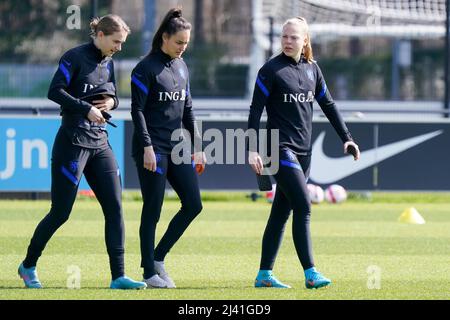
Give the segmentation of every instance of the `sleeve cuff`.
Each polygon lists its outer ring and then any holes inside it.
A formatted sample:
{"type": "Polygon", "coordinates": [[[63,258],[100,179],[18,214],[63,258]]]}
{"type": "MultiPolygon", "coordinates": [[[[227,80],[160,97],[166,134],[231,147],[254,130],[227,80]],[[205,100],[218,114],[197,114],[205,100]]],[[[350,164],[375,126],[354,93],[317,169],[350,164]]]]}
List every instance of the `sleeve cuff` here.
{"type": "Polygon", "coordinates": [[[119,101],[117,97],[115,96],[113,96],[114,101],[114,105],[112,109],[113,110],[117,109],[119,105],[119,101]]]}
{"type": "Polygon", "coordinates": [[[82,109],[82,113],[86,118],[87,116],[90,111],[92,107],[89,103],[85,102],[86,101],[79,100],[80,105],[82,109]]]}
{"type": "Polygon", "coordinates": [[[350,132],[347,132],[345,135],[345,139],[344,143],[350,141],[354,141],[352,135],[351,136],[350,132]]]}

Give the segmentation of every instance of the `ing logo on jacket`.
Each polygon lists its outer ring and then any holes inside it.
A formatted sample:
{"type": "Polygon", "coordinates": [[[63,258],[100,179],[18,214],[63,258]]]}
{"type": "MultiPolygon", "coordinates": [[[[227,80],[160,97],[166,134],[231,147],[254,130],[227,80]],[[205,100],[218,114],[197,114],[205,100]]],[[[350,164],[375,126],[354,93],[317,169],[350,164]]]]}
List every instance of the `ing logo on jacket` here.
{"type": "Polygon", "coordinates": [[[172,92],[159,92],[159,101],[165,102],[166,101],[185,101],[186,99],[186,90],[182,89],[184,90],[172,92]]]}

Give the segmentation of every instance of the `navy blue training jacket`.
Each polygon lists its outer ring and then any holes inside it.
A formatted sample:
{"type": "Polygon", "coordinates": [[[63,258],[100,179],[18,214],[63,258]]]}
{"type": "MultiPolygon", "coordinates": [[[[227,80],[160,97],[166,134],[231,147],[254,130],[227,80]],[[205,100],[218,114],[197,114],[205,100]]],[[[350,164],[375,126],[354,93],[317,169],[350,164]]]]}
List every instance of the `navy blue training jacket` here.
{"type": "MultiPolygon", "coordinates": [[[[115,84],[114,69],[114,65],[111,57],[103,57],[100,49],[95,46],[93,42],[90,42],[69,50],[63,55],[59,62],[59,66],[52,80],[48,93],[48,98],[61,106],[62,114],[79,114],[86,116],[92,106],[80,98],[87,95],[89,91],[98,86],[110,82],[115,84]]],[[[116,103],[114,108],[118,107],[118,100],[115,96],[116,103]]]]}
{"type": "MultiPolygon", "coordinates": [[[[187,67],[183,59],[177,58],[173,59],[160,50],[151,53],[138,63],[132,72],[131,79],[132,100],[131,107],[131,113],[134,124],[133,146],[132,155],[142,154],[145,146],[153,146],[155,152],[163,154],[170,154],[173,148],[180,141],[171,141],[172,132],[184,126],[190,134],[192,142],[201,138],[195,123],[195,119],[192,109],[192,102],[189,85],[189,75],[187,67]]],[[[194,145],[201,147],[201,142],[194,145]]]]}
{"type": "MultiPolygon", "coordinates": [[[[281,149],[288,149],[299,155],[310,155],[312,147],[311,143],[313,108],[313,103],[315,99],[343,142],[350,141],[352,137],[336,107],[328,89],[321,71],[316,62],[310,63],[302,57],[298,63],[293,59],[282,53],[265,63],[258,73],[251,104],[248,122],[248,128],[254,129],[258,132],[262,113],[265,106],[267,113],[267,130],[279,129],[281,149]]],[[[249,144],[249,151],[258,151],[253,149],[249,144]]]]}
{"type": "MultiPolygon", "coordinates": [[[[105,125],[99,125],[88,120],[87,116],[92,106],[89,102],[83,100],[83,98],[100,86],[107,84],[115,91],[115,86],[114,65],[111,57],[105,57],[92,41],[69,50],[60,59],[58,68],[54,75],[48,91],[48,98],[60,105],[63,119],[62,125],[69,133],[77,132],[77,134],[83,136],[82,142],[73,142],[86,147],[95,147],[106,144],[107,136],[105,130],[105,125]]],[[[114,96],[115,104],[113,109],[118,107],[118,99],[114,92],[114,96]]]]}

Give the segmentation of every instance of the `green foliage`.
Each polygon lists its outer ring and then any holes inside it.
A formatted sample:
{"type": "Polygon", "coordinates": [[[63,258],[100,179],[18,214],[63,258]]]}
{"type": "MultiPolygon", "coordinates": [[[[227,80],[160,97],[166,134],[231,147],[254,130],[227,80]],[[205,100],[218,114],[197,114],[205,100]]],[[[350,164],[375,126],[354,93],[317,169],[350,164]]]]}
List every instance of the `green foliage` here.
{"type": "Polygon", "coordinates": [[[133,30],[131,34],[128,35],[126,42],[122,46],[122,51],[114,55],[114,60],[127,59],[138,59],[142,56],[146,56],[146,53],[142,52],[142,32],[140,31],[135,31],[133,30]]]}
{"type": "Polygon", "coordinates": [[[61,1],[31,0],[23,0],[19,1],[3,1],[0,7],[0,55],[2,58],[2,62],[18,62],[23,61],[27,58],[24,53],[17,53],[16,48],[25,41],[35,39],[39,37],[51,37],[55,30],[63,28],[66,20],[57,18],[66,15],[66,9],[70,2],[66,0],[61,1]]]}
{"type": "Polygon", "coordinates": [[[329,88],[334,97],[338,91],[337,82],[339,77],[345,78],[348,86],[347,90],[351,96],[347,98],[354,100],[363,99],[385,99],[390,97],[391,65],[391,59],[390,55],[382,55],[376,56],[372,55],[370,56],[359,56],[351,59],[341,58],[325,58],[320,60],[319,64],[323,72],[329,88]],[[373,83],[374,79],[381,79],[383,85],[381,90],[373,87],[373,83]]]}
{"type": "Polygon", "coordinates": [[[216,71],[216,75],[218,91],[217,94],[220,96],[241,97],[245,96],[247,88],[248,69],[248,65],[222,64],[217,67],[216,71]]]}
{"type": "MultiPolygon", "coordinates": [[[[16,1],[8,0],[1,3],[0,8],[0,50],[1,62],[24,62],[30,60],[30,52],[18,50],[20,46],[28,42],[32,43],[37,40],[50,40],[56,32],[62,32],[67,38],[77,43],[88,41],[90,32],[89,25],[91,14],[91,5],[90,1],[83,1],[80,6],[81,22],[81,29],[67,29],[66,22],[70,16],[67,12],[67,8],[71,5],[73,5],[73,1],[67,0],[26,0],[16,1]]],[[[111,0],[101,0],[98,5],[99,9],[98,12],[99,16],[110,13],[111,0]]],[[[40,61],[38,57],[33,57],[32,61],[40,61]]],[[[47,48],[50,50],[61,50],[61,48],[47,48]]],[[[59,56],[64,53],[60,51],[59,56]]]]}
{"type": "MultiPolygon", "coordinates": [[[[339,95],[339,79],[345,79],[346,83],[348,96],[346,99],[355,100],[370,100],[378,99],[383,100],[391,98],[392,73],[392,52],[388,51],[381,51],[377,54],[355,56],[350,59],[344,58],[323,57],[319,62],[331,93],[337,99],[342,99],[339,95]]],[[[419,42],[413,41],[412,61],[411,68],[400,69],[400,84],[405,85],[403,80],[407,77],[412,77],[413,81],[413,90],[407,89],[407,99],[439,100],[443,98],[436,84],[436,80],[443,80],[443,70],[445,54],[443,48],[426,47],[422,48],[419,42]]],[[[405,92],[400,92],[401,98],[404,98],[405,92]]]]}
{"type": "Polygon", "coordinates": [[[216,95],[219,90],[216,79],[217,67],[221,57],[225,54],[225,50],[221,45],[206,44],[198,45],[187,51],[184,57],[189,68],[190,76],[190,84],[191,90],[194,96],[205,96],[216,95]]]}

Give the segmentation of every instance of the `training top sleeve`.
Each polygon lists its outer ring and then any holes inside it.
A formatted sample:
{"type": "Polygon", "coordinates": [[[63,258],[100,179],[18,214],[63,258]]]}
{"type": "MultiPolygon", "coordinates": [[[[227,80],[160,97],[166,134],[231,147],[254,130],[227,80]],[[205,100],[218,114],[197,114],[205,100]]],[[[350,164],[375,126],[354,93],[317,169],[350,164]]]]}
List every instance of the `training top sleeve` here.
{"type": "MultiPolygon", "coordinates": [[[[112,59],[108,64],[108,68],[110,76],[109,81],[113,83],[116,88],[115,73],[114,63],[112,59]]],[[[112,109],[113,110],[118,108],[119,104],[119,100],[117,94],[113,97],[115,103],[112,109]]],[[[117,89],[116,90],[117,92],[117,89]]]]}
{"type": "Polygon", "coordinates": [[[151,77],[150,72],[146,70],[144,61],[141,61],[133,70],[131,76],[131,114],[134,125],[138,138],[140,142],[143,147],[151,146],[152,144],[151,138],[147,128],[144,112],[146,106],[147,100],[151,86],[151,77]]]}
{"type": "Polygon", "coordinates": [[[253,93],[252,101],[250,106],[250,110],[248,120],[248,129],[253,129],[256,133],[257,141],[251,141],[251,133],[249,136],[249,140],[247,146],[247,150],[257,152],[259,144],[259,132],[261,116],[269,97],[272,90],[274,75],[270,68],[267,62],[259,71],[256,80],[253,93]]]}
{"type": "Polygon", "coordinates": [[[76,75],[79,68],[79,63],[75,52],[72,50],[65,53],[59,62],[58,68],[54,75],[48,91],[48,98],[60,105],[63,112],[75,114],[80,114],[87,116],[92,106],[89,103],[74,97],[66,91],[70,86],[71,82],[76,75]]]}
{"type": "Polygon", "coordinates": [[[194,146],[194,152],[200,152],[203,150],[202,143],[202,139],[198,129],[197,125],[193,111],[191,94],[190,89],[189,77],[188,79],[186,89],[186,97],[182,121],[184,128],[190,133],[191,141],[194,146]]]}
{"type": "Polygon", "coordinates": [[[322,73],[319,66],[315,63],[317,72],[315,94],[315,98],[325,115],[328,119],[343,142],[352,141],[353,139],[341,115],[338,110],[334,101],[328,89],[322,73]]]}

